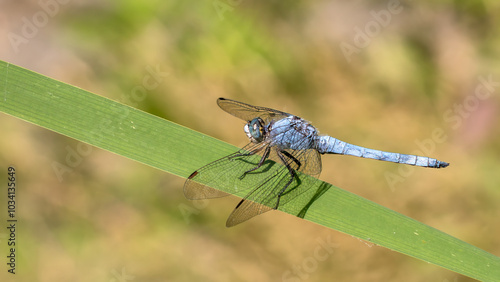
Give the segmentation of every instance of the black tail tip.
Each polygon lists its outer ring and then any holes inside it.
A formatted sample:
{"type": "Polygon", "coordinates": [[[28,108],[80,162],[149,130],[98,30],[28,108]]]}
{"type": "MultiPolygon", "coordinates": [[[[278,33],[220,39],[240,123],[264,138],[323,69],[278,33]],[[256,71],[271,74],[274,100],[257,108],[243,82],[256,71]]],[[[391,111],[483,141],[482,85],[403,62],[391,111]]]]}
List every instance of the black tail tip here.
{"type": "Polygon", "coordinates": [[[444,168],[449,166],[449,163],[440,161],[437,161],[436,168],[444,168]]]}

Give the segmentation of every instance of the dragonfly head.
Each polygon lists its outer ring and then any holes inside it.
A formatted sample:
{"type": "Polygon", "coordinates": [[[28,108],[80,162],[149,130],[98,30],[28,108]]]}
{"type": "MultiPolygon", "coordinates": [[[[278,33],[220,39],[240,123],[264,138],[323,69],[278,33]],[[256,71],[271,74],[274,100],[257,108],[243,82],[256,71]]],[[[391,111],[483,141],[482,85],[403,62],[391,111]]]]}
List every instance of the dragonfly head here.
{"type": "Polygon", "coordinates": [[[264,121],[260,118],[254,118],[254,119],[250,121],[244,126],[244,130],[249,139],[254,143],[258,143],[262,141],[264,137],[265,133],[264,121]]]}

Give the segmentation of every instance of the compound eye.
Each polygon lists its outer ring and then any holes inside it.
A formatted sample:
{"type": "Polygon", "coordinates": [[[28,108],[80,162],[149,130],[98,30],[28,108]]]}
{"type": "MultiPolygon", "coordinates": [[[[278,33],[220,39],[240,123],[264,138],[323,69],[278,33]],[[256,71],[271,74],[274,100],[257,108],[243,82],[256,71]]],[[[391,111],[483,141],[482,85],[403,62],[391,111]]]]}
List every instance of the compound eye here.
{"type": "Polygon", "coordinates": [[[249,122],[249,124],[248,128],[250,136],[256,141],[258,142],[262,141],[263,135],[263,129],[261,121],[259,118],[255,118],[249,122]]]}

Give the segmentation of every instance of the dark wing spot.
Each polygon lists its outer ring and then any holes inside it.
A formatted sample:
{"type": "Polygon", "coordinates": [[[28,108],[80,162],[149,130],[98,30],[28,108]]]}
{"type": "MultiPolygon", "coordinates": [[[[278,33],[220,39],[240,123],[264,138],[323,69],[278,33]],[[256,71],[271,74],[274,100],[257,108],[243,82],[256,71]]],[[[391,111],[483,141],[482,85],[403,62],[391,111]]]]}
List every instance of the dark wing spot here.
{"type": "Polygon", "coordinates": [[[198,171],[194,171],[188,178],[189,179],[191,179],[195,177],[198,173],[198,171]]]}

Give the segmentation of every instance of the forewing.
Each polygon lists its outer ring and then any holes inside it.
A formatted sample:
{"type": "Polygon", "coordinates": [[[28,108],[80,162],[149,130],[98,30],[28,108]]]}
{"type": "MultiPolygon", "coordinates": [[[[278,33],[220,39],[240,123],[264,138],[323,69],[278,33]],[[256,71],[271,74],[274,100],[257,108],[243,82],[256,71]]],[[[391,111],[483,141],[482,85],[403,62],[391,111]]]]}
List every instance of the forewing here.
{"type": "Polygon", "coordinates": [[[285,117],[290,116],[290,114],[269,108],[251,105],[244,103],[228,99],[222,98],[218,98],[217,102],[220,108],[232,115],[241,119],[247,122],[252,120],[258,117],[262,118],[266,124],[273,120],[280,119],[285,117]]]}
{"type": "MultiPolygon", "coordinates": [[[[268,162],[274,162],[273,168],[267,172],[266,176],[238,205],[229,217],[226,223],[226,227],[231,227],[270,210],[278,208],[278,196],[281,195],[279,202],[280,207],[285,205],[307,191],[312,185],[313,178],[302,178],[300,173],[304,173],[316,176],[320,174],[321,168],[320,154],[315,150],[300,150],[302,151],[286,150],[291,157],[284,156],[285,164],[278,155],[279,153],[276,148],[272,148],[268,162]],[[288,167],[300,172],[293,179],[288,167]],[[283,191],[281,190],[291,181],[290,185],[283,191]]],[[[256,174],[261,173],[257,169],[256,174]]]]}
{"type": "MultiPolygon", "coordinates": [[[[184,185],[184,194],[187,199],[192,200],[198,200],[216,198],[222,197],[230,195],[226,192],[204,185],[196,181],[202,181],[206,183],[208,178],[211,178],[207,181],[212,183],[215,178],[203,172],[203,170],[197,170],[190,175],[184,185]],[[200,176],[200,171],[202,172],[200,176]]],[[[209,165],[217,166],[216,163],[221,162],[221,159],[209,165]]]]}
{"type": "MultiPolygon", "coordinates": [[[[262,175],[264,172],[259,169],[251,173],[256,175],[260,174],[262,181],[249,193],[245,197],[237,206],[233,211],[227,220],[226,224],[227,228],[236,225],[256,216],[273,209],[276,207],[278,193],[288,182],[291,178],[287,168],[279,161],[268,159],[266,163],[271,164],[269,169],[262,175]]],[[[275,151],[275,147],[270,150],[275,151]]],[[[276,154],[273,151],[271,155],[276,154]]]]}
{"type": "Polygon", "coordinates": [[[255,144],[251,143],[238,151],[206,165],[191,174],[186,181],[183,188],[185,197],[191,200],[197,200],[223,197],[229,195],[227,192],[221,191],[211,187],[227,187],[228,183],[231,185],[232,189],[230,192],[234,193],[241,190],[247,190],[253,188],[256,184],[250,181],[240,181],[240,177],[244,172],[249,170],[256,166],[261,157],[259,153],[268,145],[264,143],[255,144]]]}

